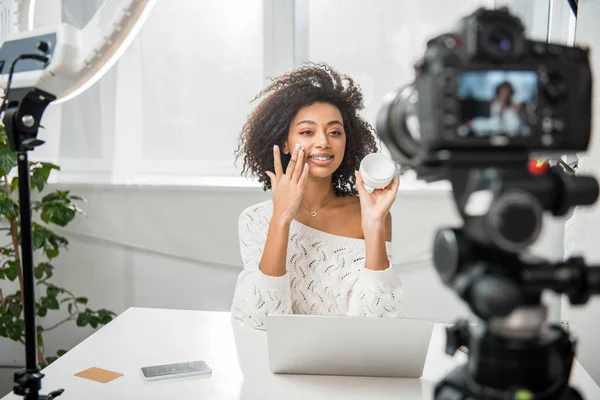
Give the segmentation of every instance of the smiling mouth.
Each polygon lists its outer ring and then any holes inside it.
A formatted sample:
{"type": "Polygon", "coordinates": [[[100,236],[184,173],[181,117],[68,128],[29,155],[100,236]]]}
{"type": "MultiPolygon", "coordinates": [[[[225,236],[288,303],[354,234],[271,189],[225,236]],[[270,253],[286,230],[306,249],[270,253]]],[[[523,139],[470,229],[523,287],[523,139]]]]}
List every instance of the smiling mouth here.
{"type": "Polygon", "coordinates": [[[334,157],[332,156],[309,156],[308,158],[312,160],[319,161],[327,161],[332,159],[334,157]]]}

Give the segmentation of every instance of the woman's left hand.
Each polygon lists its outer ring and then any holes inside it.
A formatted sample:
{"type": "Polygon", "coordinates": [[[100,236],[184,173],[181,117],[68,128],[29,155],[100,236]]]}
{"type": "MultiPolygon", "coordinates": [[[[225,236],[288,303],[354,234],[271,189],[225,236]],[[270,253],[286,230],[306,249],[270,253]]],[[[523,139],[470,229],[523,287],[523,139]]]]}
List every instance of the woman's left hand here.
{"type": "Polygon", "coordinates": [[[382,189],[374,189],[372,193],[369,193],[365,188],[362,177],[359,171],[355,171],[357,189],[359,194],[361,209],[361,216],[363,223],[380,222],[384,222],[396,197],[399,186],[399,176],[395,176],[391,183],[386,187],[382,189]]]}

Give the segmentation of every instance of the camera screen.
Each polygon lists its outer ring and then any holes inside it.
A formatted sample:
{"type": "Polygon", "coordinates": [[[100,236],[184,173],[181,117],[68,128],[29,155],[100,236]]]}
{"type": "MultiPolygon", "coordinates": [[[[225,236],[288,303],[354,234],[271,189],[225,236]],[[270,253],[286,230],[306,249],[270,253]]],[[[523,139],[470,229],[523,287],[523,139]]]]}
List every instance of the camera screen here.
{"type": "Polygon", "coordinates": [[[490,70],[486,71],[471,71],[459,73],[457,82],[458,96],[460,102],[459,123],[457,133],[462,137],[481,137],[503,135],[512,137],[532,135],[536,123],[537,91],[537,74],[533,71],[511,71],[490,70]]]}

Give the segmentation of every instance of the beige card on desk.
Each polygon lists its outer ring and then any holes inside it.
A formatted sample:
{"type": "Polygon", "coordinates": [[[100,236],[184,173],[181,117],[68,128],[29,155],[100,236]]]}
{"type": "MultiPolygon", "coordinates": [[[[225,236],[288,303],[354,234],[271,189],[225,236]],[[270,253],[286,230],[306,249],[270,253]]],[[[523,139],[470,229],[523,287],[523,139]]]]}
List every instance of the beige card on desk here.
{"type": "Polygon", "coordinates": [[[106,383],[122,376],[123,374],[116,372],[94,367],[89,368],[89,369],[79,372],[73,375],[80,377],[103,383],[106,383]]]}

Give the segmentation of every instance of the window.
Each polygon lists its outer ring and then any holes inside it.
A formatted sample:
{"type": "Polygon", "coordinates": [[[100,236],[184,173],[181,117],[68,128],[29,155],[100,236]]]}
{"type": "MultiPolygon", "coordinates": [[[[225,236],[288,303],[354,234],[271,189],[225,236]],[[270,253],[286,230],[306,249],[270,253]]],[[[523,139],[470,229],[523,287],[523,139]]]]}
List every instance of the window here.
{"type": "MultiPolygon", "coordinates": [[[[250,102],[263,86],[263,45],[262,0],[227,1],[221,0],[171,0],[158,1],[146,23],[117,64],[93,87],[76,98],[47,111],[41,136],[51,145],[31,158],[58,160],[62,168],[61,179],[73,178],[79,180],[115,183],[159,176],[240,176],[233,163],[233,153],[237,145],[237,137],[248,114],[255,104],[250,102]]],[[[63,5],[62,20],[83,27],[99,5],[93,2],[65,1],[63,5]]]]}
{"type": "MultiPolygon", "coordinates": [[[[387,0],[159,0],[140,33],[116,65],[93,87],[78,97],[64,104],[50,106],[44,115],[40,137],[47,142],[31,154],[31,158],[58,162],[62,168],[60,180],[111,183],[146,181],[156,183],[159,177],[165,182],[178,178],[239,178],[241,168],[234,165],[234,153],[242,126],[256,103],[250,102],[270,78],[289,70],[305,61],[326,62],[339,71],[353,77],[362,88],[365,101],[364,117],[373,124],[385,95],[412,81],[414,63],[423,53],[426,41],[434,35],[454,29],[459,19],[481,7],[491,8],[507,5],[523,19],[529,34],[541,41],[547,37],[549,24],[555,27],[554,34],[571,40],[575,19],[560,7],[558,0],[463,0],[459,2],[440,0],[403,1],[387,0]]],[[[49,0],[37,3],[36,20],[39,26],[64,21],[83,28],[103,1],[49,0]]]]}

